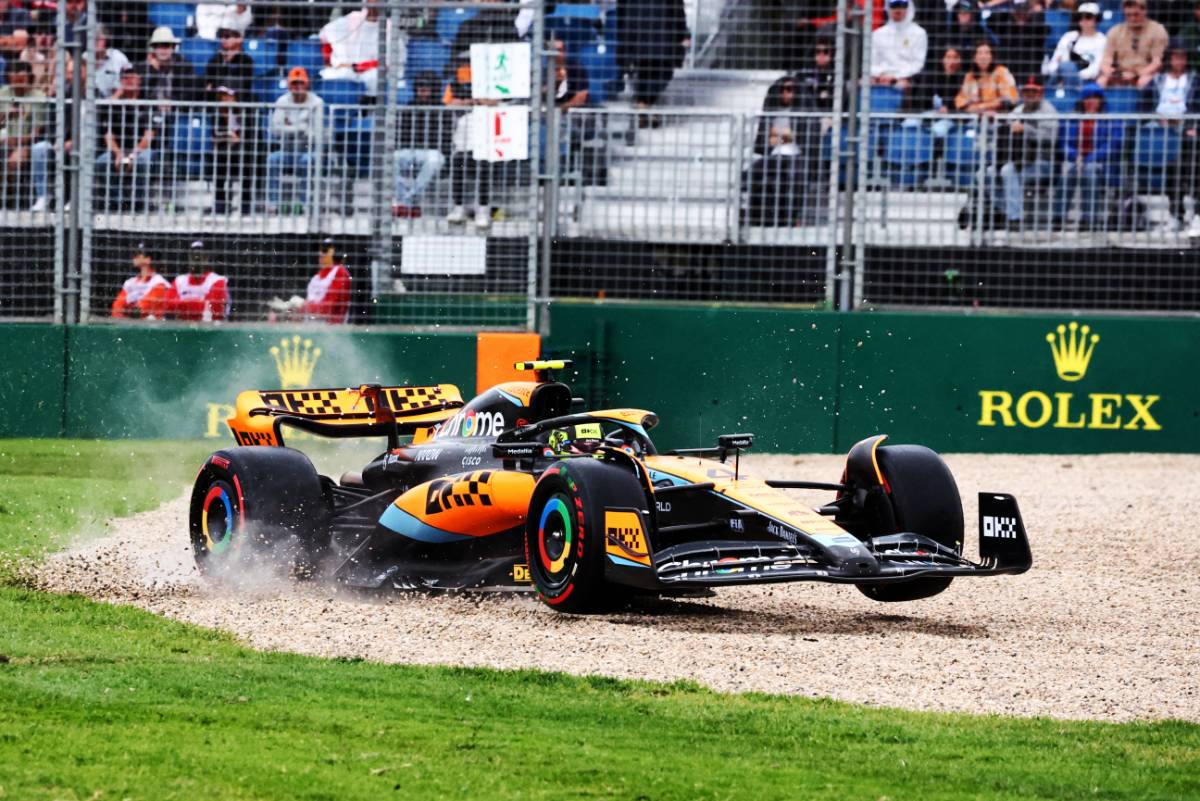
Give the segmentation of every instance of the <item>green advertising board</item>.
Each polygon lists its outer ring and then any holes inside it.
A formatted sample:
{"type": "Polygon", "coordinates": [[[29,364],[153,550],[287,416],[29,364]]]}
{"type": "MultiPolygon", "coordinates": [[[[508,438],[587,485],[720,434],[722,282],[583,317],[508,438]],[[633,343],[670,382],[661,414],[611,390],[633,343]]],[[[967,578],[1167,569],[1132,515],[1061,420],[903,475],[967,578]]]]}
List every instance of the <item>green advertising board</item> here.
{"type": "Polygon", "coordinates": [[[64,368],[65,328],[61,326],[26,324],[7,324],[0,327],[0,347],[7,356],[5,369],[0,372],[0,397],[6,412],[0,419],[0,437],[59,437],[62,433],[64,402],[64,368]]]}
{"type": "Polygon", "coordinates": [[[236,394],[245,389],[355,386],[362,383],[405,384],[456,383],[466,395],[473,390],[475,366],[475,337],[471,334],[397,334],[324,330],[96,327],[71,327],[68,336],[66,435],[79,437],[198,438],[224,439],[230,436],[223,420],[232,414],[236,394]]]}
{"type": "Polygon", "coordinates": [[[1200,382],[1192,366],[1200,349],[1200,322],[1194,320],[1138,319],[1095,316],[946,316],[887,314],[843,315],[839,388],[841,419],[836,449],[843,450],[853,443],[852,431],[879,430],[900,441],[921,442],[939,450],[958,451],[1050,453],[1200,451],[1200,382]]]}
{"type": "Polygon", "coordinates": [[[598,348],[603,351],[609,403],[649,407],[663,417],[658,436],[668,448],[711,442],[717,433],[748,430],[758,434],[762,451],[846,451],[857,439],[884,432],[899,442],[918,442],[946,452],[1200,452],[1200,383],[1193,365],[1200,350],[1200,319],[873,313],[837,314],[801,311],[705,308],[654,308],[633,304],[555,304],[552,343],[571,343],[580,351],[598,348]]]}
{"type": "Polygon", "coordinates": [[[789,452],[829,451],[833,444],[830,423],[836,412],[837,316],[772,309],[730,309],[706,307],[654,307],[620,304],[554,304],[550,345],[558,352],[571,352],[578,363],[587,364],[590,353],[603,352],[603,362],[591,371],[603,370],[607,405],[646,408],[661,416],[653,436],[660,447],[671,448],[714,442],[718,434],[753,430],[762,450],[789,452]]]}

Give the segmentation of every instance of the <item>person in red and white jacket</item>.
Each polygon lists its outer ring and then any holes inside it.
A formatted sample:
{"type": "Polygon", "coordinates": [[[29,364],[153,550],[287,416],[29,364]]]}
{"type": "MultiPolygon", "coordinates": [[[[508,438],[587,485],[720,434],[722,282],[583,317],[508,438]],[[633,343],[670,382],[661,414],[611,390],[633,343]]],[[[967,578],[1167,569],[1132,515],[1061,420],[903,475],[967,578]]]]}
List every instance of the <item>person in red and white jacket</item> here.
{"type": "Polygon", "coordinates": [[[191,243],[189,262],[189,272],[176,277],[171,288],[169,308],[176,319],[186,321],[220,321],[228,318],[230,303],[226,277],[208,269],[208,259],[201,239],[191,243]]]}
{"type": "Polygon", "coordinates": [[[337,260],[335,244],[332,238],[326,238],[321,243],[319,253],[319,270],[309,281],[306,294],[306,298],[302,311],[302,316],[334,324],[344,324],[348,321],[351,291],[351,278],[346,266],[337,260]]]}
{"type": "Polygon", "coordinates": [[[333,324],[348,323],[351,295],[351,277],[345,265],[337,259],[335,243],[332,238],[325,238],[319,245],[319,270],[309,281],[305,298],[293,296],[286,300],[276,297],[266,303],[268,309],[267,320],[271,322],[284,321],[317,321],[333,324]]]}
{"type": "Polygon", "coordinates": [[[140,318],[150,320],[163,319],[167,308],[170,286],[167,280],[154,269],[153,256],[145,242],[136,245],[132,259],[132,263],[138,274],[126,280],[111,307],[111,313],[113,318],[140,318]]]}

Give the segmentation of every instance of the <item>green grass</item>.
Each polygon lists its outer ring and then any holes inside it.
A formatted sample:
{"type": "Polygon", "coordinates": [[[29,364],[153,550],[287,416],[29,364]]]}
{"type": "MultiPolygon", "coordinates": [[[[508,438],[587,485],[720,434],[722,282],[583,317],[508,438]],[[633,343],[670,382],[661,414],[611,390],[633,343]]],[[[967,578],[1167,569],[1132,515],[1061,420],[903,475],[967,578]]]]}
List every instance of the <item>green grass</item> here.
{"type": "MultiPolygon", "coordinates": [[[[1178,722],[1126,725],[912,713],[793,698],[716,694],[688,684],[665,685],[534,673],[406,667],[255,652],[226,636],[158,618],[142,611],[0,586],[0,799],[376,799],[380,798],[861,799],[1200,799],[1200,727],[1178,722]]],[[[162,448],[149,443],[0,443],[0,473],[6,505],[27,509],[36,503],[23,478],[39,479],[42,497],[53,496],[57,483],[91,502],[78,507],[65,502],[46,520],[69,524],[76,509],[137,511],[179,490],[130,489],[143,480],[142,467],[118,464],[124,454],[139,454],[163,476],[189,480],[196,461],[177,447],[178,469],[159,463],[162,448]]],[[[27,555],[22,524],[0,516],[0,548],[27,555]]],[[[568,626],[546,636],[570,636],[568,626]]]]}

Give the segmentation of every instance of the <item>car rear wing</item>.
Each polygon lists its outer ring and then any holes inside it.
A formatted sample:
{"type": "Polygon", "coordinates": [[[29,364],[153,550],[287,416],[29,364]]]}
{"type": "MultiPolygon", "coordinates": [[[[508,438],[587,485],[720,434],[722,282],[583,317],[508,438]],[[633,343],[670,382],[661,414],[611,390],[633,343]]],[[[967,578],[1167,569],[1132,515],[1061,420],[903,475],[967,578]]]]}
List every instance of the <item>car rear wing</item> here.
{"type": "Polygon", "coordinates": [[[281,390],[247,390],[237,396],[235,415],[226,420],[239,445],[283,446],[282,427],[290,426],[324,437],[339,438],[388,436],[390,447],[396,447],[398,436],[405,434],[417,435],[452,416],[464,403],[458,388],[451,384],[424,386],[384,386],[374,384],[351,388],[340,388],[281,390]]]}

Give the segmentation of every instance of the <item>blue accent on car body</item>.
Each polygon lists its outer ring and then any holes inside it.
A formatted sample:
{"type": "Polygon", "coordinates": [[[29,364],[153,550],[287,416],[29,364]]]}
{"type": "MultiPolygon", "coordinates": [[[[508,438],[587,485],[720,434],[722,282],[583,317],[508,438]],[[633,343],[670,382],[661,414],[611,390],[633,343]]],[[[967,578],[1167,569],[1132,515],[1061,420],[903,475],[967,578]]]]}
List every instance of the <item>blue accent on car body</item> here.
{"type": "Polygon", "coordinates": [[[447,543],[472,539],[468,536],[442,530],[424,523],[405,511],[394,505],[390,505],[380,518],[380,524],[394,532],[418,541],[430,543],[447,543]]]}

